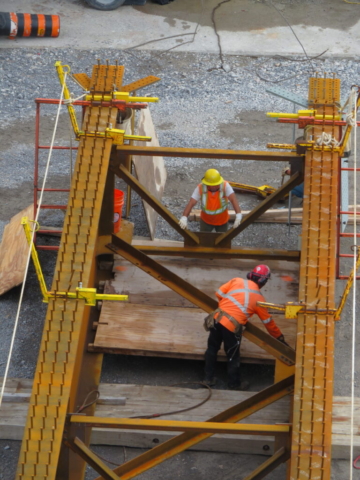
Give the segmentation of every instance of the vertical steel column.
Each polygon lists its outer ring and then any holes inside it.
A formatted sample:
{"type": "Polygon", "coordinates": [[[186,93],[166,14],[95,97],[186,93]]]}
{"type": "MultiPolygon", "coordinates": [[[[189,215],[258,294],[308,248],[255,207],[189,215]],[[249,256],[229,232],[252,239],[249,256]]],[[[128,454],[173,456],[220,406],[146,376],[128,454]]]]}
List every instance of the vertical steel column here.
{"type": "MultiPolygon", "coordinates": [[[[295,376],[291,465],[291,480],[328,480],[331,476],[331,434],[334,356],[334,314],[302,314],[298,316],[295,376]]],[[[319,150],[313,148],[307,151],[305,158],[305,169],[302,246],[300,272],[299,301],[313,308],[334,308],[336,252],[336,229],[339,167],[338,152],[319,150]]],[[[319,114],[337,114],[335,94],[329,99],[335,80],[325,79],[312,79],[315,92],[313,104],[319,114]],[[318,106],[326,103],[333,106],[318,106]]],[[[323,132],[329,133],[338,140],[339,127],[314,126],[314,138],[319,138],[323,132]]]]}

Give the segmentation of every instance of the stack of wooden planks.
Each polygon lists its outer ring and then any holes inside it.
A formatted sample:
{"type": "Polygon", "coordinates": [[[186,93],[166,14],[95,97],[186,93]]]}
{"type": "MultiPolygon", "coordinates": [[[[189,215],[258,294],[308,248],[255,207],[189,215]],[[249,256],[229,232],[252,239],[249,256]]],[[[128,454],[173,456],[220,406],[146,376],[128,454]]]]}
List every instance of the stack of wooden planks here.
{"type": "MultiPolygon", "coordinates": [[[[195,389],[160,386],[150,386],[126,384],[100,384],[100,395],[95,412],[96,416],[121,418],[167,412],[193,406],[202,401],[207,395],[207,390],[200,388],[195,389]]],[[[32,386],[32,379],[8,379],[0,415],[0,439],[11,440],[18,440],[22,438],[32,386]]],[[[245,436],[215,435],[192,448],[196,450],[267,455],[272,455],[274,450],[274,437],[245,436]]],[[[114,445],[143,448],[150,448],[168,439],[175,434],[171,432],[94,428],[91,439],[91,444],[114,445]]],[[[225,390],[213,390],[211,399],[200,407],[183,413],[160,417],[165,420],[205,421],[222,411],[250,397],[254,392],[236,392],[225,390]]],[[[349,397],[334,397],[333,404],[332,450],[333,458],[349,458],[350,448],[350,420],[351,402],[349,397]]],[[[289,421],[290,398],[286,397],[246,418],[241,423],[267,424],[272,423],[285,423],[289,421]]],[[[360,424],[360,399],[355,399],[355,425],[360,424]]],[[[357,450],[360,446],[360,436],[358,431],[354,437],[354,445],[357,450]]]]}

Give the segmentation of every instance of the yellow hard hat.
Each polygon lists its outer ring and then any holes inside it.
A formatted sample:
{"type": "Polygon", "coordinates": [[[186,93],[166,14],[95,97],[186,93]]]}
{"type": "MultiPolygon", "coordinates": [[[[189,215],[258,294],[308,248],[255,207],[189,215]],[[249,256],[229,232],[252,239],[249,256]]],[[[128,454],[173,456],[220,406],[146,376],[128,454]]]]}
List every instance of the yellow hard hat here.
{"type": "Polygon", "coordinates": [[[224,180],[216,169],[208,169],[205,173],[204,177],[202,179],[202,183],[209,186],[213,186],[220,185],[224,180]]]}

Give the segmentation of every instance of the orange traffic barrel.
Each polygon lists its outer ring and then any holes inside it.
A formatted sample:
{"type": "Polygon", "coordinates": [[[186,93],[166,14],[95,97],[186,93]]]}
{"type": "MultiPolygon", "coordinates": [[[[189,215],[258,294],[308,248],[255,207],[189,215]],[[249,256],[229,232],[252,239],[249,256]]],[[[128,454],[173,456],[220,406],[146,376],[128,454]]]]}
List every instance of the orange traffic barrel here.
{"type": "Polygon", "coordinates": [[[0,35],[7,35],[11,39],[18,37],[58,37],[60,32],[60,17],[56,15],[34,14],[7,12],[0,12],[0,35]]]}
{"type": "Polygon", "coordinates": [[[114,190],[114,221],[113,219],[114,227],[114,233],[116,233],[120,231],[122,212],[123,207],[124,203],[124,194],[121,190],[115,189],[114,190]]]}

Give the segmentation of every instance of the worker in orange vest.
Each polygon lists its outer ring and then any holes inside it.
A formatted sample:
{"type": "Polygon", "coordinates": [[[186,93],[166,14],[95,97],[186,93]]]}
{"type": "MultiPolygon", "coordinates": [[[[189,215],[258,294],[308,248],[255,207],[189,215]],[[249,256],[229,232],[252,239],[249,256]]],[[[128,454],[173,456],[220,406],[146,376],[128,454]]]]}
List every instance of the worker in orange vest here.
{"type": "Polygon", "coordinates": [[[229,213],[228,212],[228,200],[232,203],[236,215],[233,228],[236,228],[240,223],[242,218],[241,209],[239,205],[234,191],[227,181],[224,180],[216,169],[207,169],[201,183],[195,189],[189,202],[184,210],[183,215],[180,219],[179,224],[182,229],[186,229],[188,224],[188,217],[192,209],[199,200],[201,201],[200,231],[206,232],[210,232],[214,229],[218,232],[225,232],[228,228],[229,213]]]}
{"type": "Polygon", "coordinates": [[[220,287],[216,293],[219,302],[217,309],[205,318],[204,328],[210,332],[208,340],[208,347],[205,354],[205,378],[203,382],[207,387],[215,384],[214,374],[218,352],[223,341],[227,358],[228,388],[238,390],[247,390],[250,385],[247,381],[240,382],[240,346],[243,329],[250,317],[255,313],[259,316],[270,335],[288,346],[282,333],[268,312],[266,308],[258,306],[256,302],[264,302],[265,300],[260,291],[270,278],[271,273],[269,267],[265,265],[259,265],[246,275],[248,279],[234,278],[220,287]]]}

